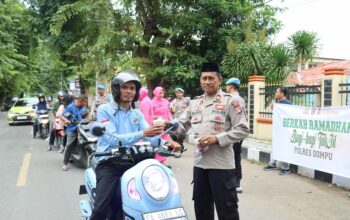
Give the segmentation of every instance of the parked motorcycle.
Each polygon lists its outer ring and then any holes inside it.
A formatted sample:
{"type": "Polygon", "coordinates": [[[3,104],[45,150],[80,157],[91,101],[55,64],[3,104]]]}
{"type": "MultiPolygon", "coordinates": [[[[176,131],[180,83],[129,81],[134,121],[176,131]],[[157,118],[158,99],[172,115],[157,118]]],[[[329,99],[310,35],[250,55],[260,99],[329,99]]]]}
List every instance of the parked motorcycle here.
{"type": "Polygon", "coordinates": [[[49,117],[49,110],[40,110],[36,111],[36,112],[38,120],[38,133],[40,136],[40,138],[45,139],[48,137],[50,124],[49,117]]]}
{"type": "Polygon", "coordinates": [[[89,157],[90,155],[96,151],[97,145],[97,137],[92,134],[90,130],[90,128],[94,125],[95,121],[91,121],[87,119],[83,119],[78,125],[78,144],[72,152],[71,159],[73,160],[73,164],[74,164],[79,167],[87,168],[89,157]]]}
{"type": "MultiPolygon", "coordinates": [[[[78,121],[72,114],[73,118],[70,122],[78,125],[78,142],[77,144],[72,151],[71,158],[70,158],[74,165],[78,167],[87,168],[88,163],[88,159],[91,154],[96,151],[97,139],[97,137],[91,134],[90,129],[96,121],[91,121],[88,119],[84,119],[80,121],[78,121]]],[[[69,112],[64,115],[67,118],[71,116],[69,112]]]]}
{"type": "MultiPolygon", "coordinates": [[[[119,147],[105,153],[94,153],[89,159],[89,167],[85,172],[85,185],[80,186],[79,194],[88,194],[88,199],[81,200],[80,204],[81,214],[84,220],[89,220],[94,206],[96,182],[96,173],[95,175],[96,162],[95,157],[102,156],[111,156],[116,160],[124,164],[129,162],[132,167],[125,172],[121,178],[121,186],[124,220],[165,220],[169,219],[178,220],[188,220],[187,215],[182,205],[180,197],[178,184],[171,169],[154,159],[156,153],[165,156],[172,156],[178,158],[181,156],[181,152],[173,153],[165,146],[160,146],[154,149],[149,142],[141,142],[136,144],[131,148],[119,147]]],[[[100,127],[93,127],[93,134],[97,136],[108,135],[114,135],[107,133],[100,127]]]]}
{"type": "Polygon", "coordinates": [[[57,148],[59,148],[63,145],[64,131],[64,123],[58,118],[56,118],[53,124],[54,134],[55,139],[54,144],[57,148]]]}

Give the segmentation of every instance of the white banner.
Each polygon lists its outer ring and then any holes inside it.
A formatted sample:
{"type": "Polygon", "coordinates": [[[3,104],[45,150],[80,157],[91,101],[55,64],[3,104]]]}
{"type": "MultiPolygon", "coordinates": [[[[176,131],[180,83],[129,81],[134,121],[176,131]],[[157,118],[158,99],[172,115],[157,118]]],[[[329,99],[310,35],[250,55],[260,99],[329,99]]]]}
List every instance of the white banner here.
{"type": "Polygon", "coordinates": [[[290,163],[317,170],[350,178],[350,107],[345,106],[339,107],[325,107],[321,108],[297,106],[282,104],[275,104],[273,111],[273,132],[272,141],[273,149],[272,158],[281,161],[290,163]]]}

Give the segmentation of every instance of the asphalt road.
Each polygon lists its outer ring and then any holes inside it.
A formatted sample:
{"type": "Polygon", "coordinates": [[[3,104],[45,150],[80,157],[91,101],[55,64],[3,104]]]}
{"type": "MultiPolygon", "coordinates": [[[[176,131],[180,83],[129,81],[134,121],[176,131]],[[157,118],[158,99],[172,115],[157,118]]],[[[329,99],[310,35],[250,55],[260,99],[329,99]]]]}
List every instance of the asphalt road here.
{"type": "MultiPolygon", "coordinates": [[[[0,155],[1,159],[0,204],[0,219],[13,220],[71,220],[82,219],[79,215],[79,200],[85,197],[78,195],[79,185],[83,183],[83,170],[72,166],[68,172],[61,171],[63,156],[56,151],[47,152],[46,148],[48,143],[40,139],[32,139],[30,133],[31,129],[30,125],[8,127],[4,113],[0,113],[0,155]]],[[[350,220],[350,201],[345,190],[303,177],[295,175],[291,175],[283,177],[279,176],[277,172],[264,172],[261,165],[254,164],[243,160],[243,179],[242,184],[244,192],[239,195],[240,202],[239,207],[241,219],[246,220],[324,220],[350,220]]],[[[180,159],[169,159],[168,163],[172,166],[179,183],[183,204],[191,219],[194,219],[193,204],[191,200],[192,190],[191,182],[192,178],[192,159],[191,149],[180,159]]]]}

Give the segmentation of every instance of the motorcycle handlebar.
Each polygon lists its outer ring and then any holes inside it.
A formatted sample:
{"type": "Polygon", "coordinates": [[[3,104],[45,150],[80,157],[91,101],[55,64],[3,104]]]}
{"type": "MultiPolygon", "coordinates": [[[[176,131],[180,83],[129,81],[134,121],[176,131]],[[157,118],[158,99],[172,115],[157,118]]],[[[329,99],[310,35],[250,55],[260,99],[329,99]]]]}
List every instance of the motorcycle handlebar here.
{"type": "Polygon", "coordinates": [[[161,151],[157,153],[161,156],[167,157],[171,156],[176,158],[180,158],[181,156],[181,152],[176,152],[172,153],[174,152],[165,151],[161,151]]]}
{"type": "MultiPolygon", "coordinates": [[[[166,150],[163,148],[165,150],[163,150],[160,148],[156,149],[155,149],[154,153],[158,153],[159,155],[167,157],[172,156],[170,157],[180,158],[181,156],[181,152],[171,152],[170,150],[166,150]]],[[[107,156],[109,156],[116,155],[114,156],[121,155],[123,154],[118,151],[118,148],[117,148],[107,152],[96,152],[92,154],[96,157],[107,156]]]]}
{"type": "Polygon", "coordinates": [[[110,156],[113,154],[110,152],[96,152],[92,154],[96,157],[105,156],[110,156]]]}

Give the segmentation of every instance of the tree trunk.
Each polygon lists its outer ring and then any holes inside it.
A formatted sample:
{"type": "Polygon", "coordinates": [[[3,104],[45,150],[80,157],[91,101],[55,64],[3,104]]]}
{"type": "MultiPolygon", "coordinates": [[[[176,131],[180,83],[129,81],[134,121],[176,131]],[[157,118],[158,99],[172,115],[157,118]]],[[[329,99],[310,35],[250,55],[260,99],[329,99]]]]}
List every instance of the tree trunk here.
{"type": "Polygon", "coordinates": [[[302,70],[302,66],[301,62],[298,62],[298,72],[301,72],[302,70]]]}
{"type": "Polygon", "coordinates": [[[147,88],[149,92],[149,96],[153,98],[153,91],[156,87],[161,85],[161,81],[162,82],[160,78],[155,78],[153,79],[146,79],[147,87],[147,88]]]}

